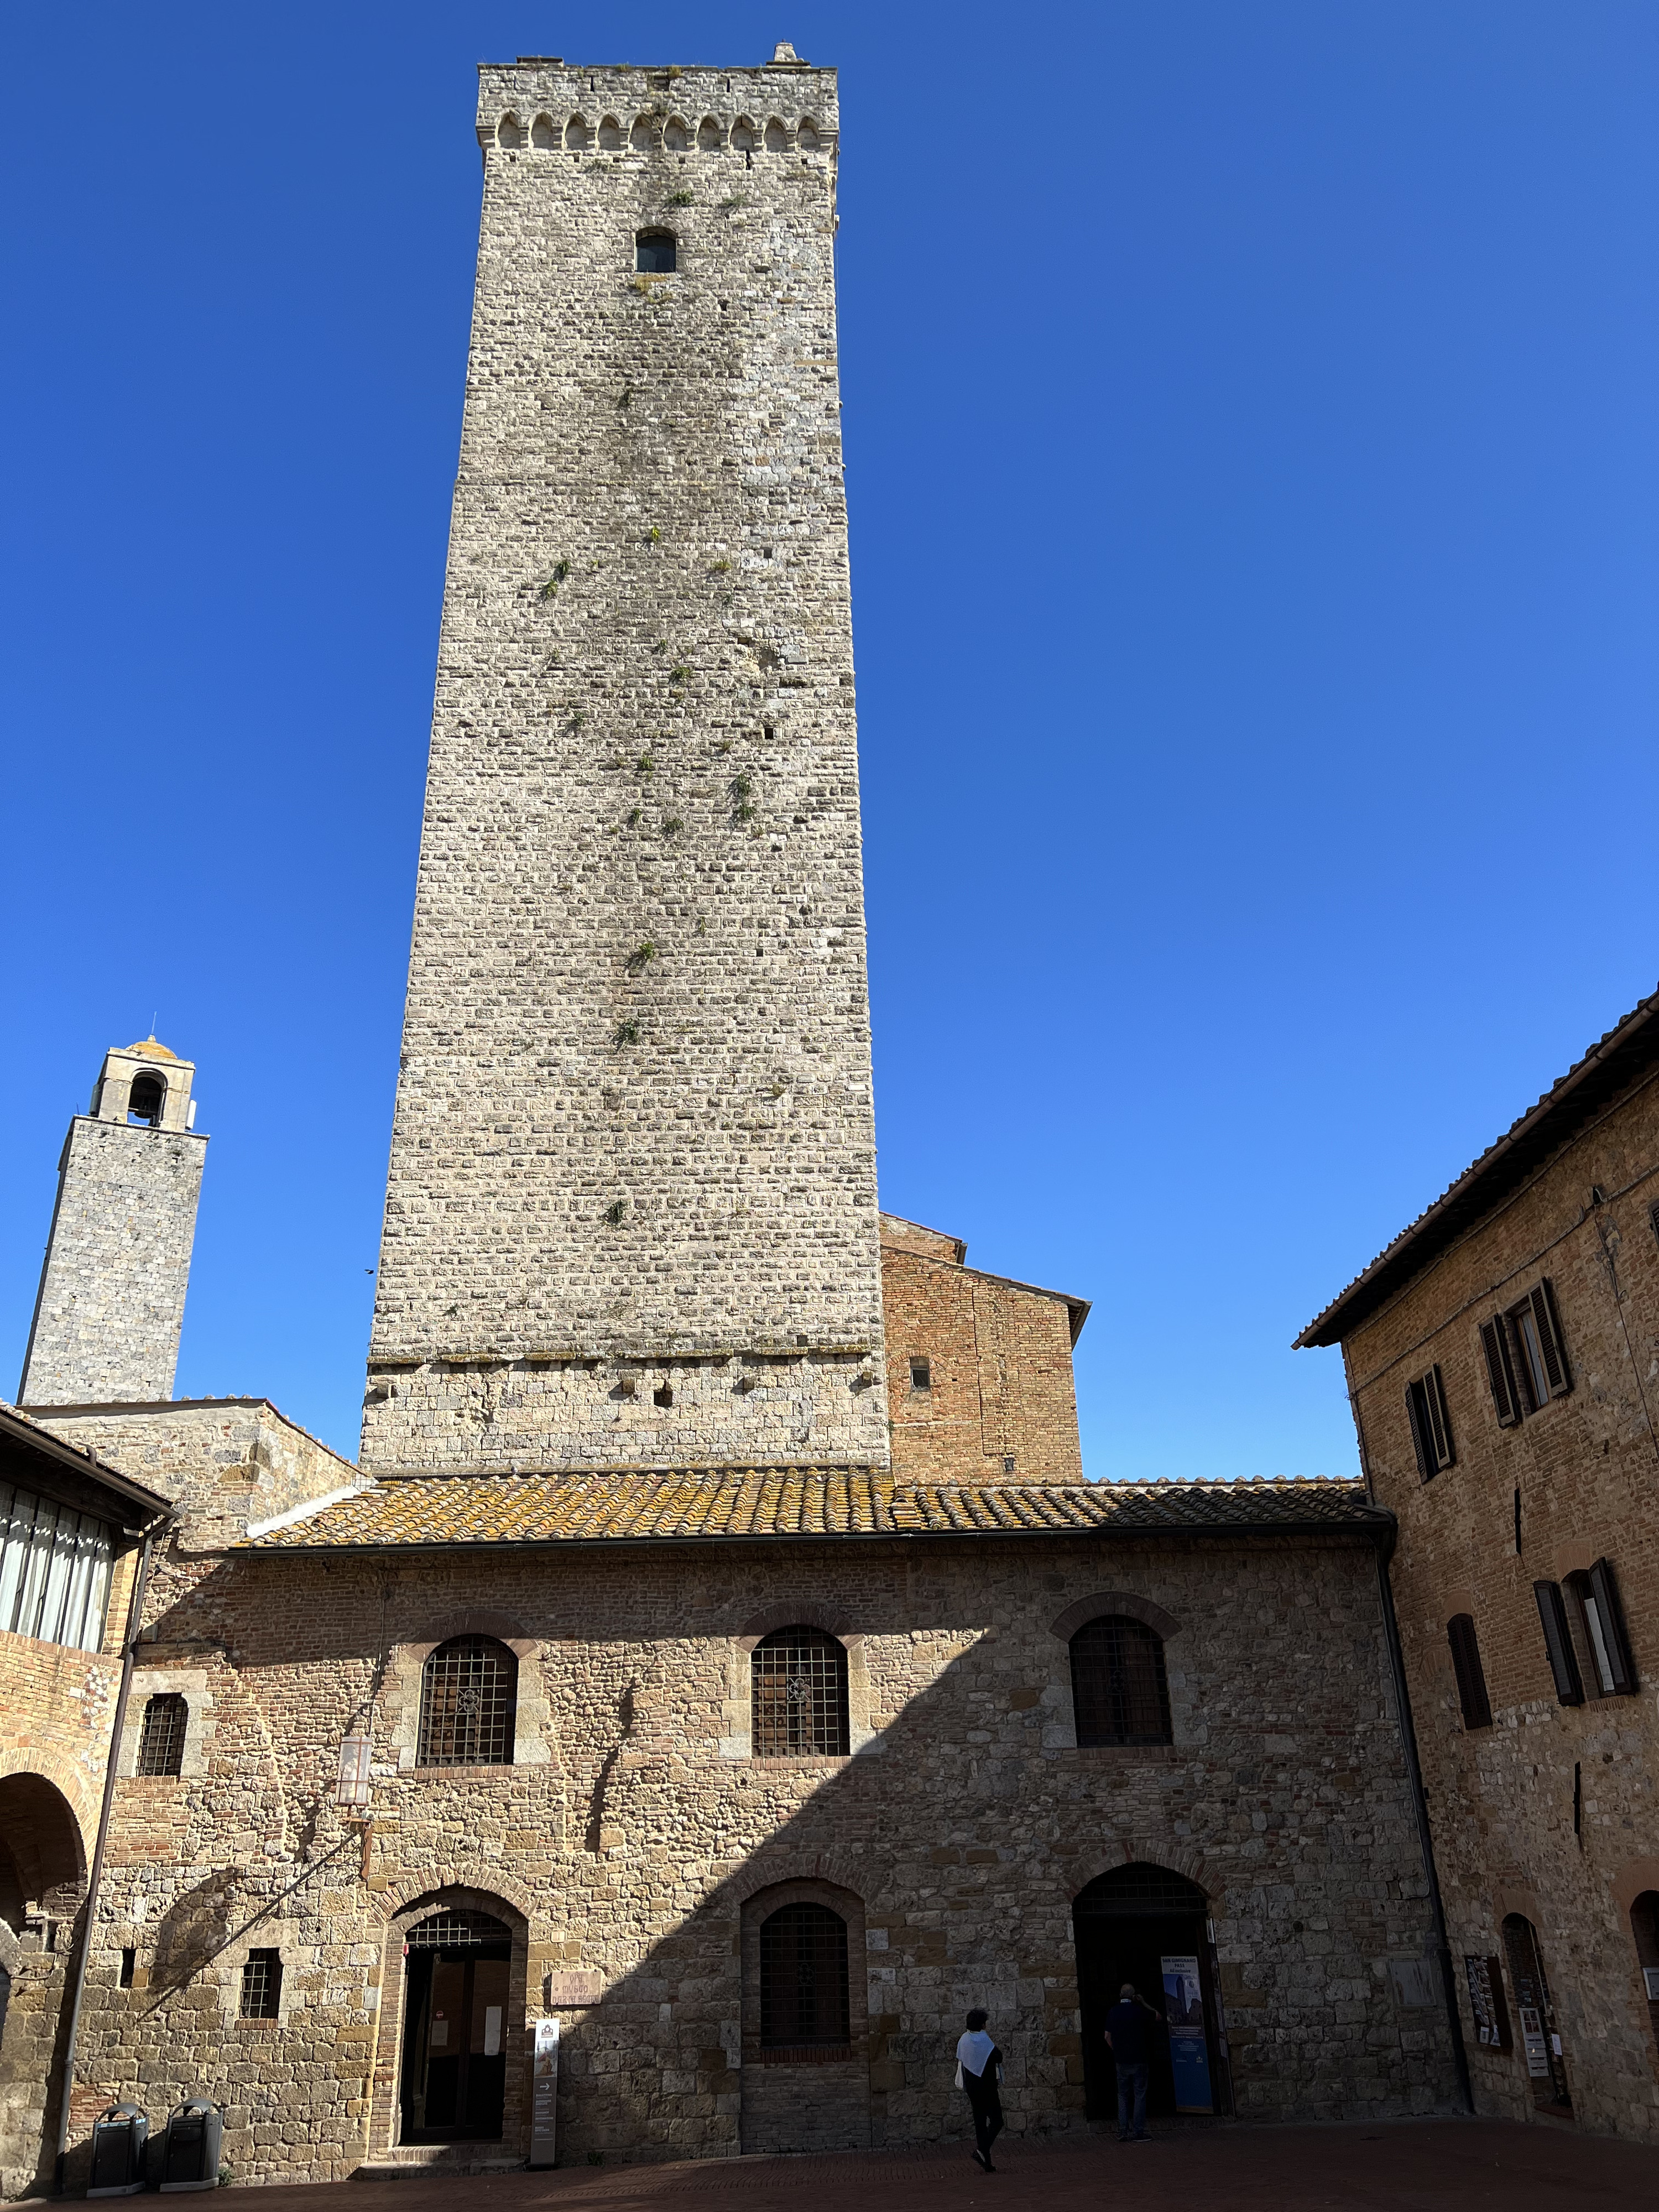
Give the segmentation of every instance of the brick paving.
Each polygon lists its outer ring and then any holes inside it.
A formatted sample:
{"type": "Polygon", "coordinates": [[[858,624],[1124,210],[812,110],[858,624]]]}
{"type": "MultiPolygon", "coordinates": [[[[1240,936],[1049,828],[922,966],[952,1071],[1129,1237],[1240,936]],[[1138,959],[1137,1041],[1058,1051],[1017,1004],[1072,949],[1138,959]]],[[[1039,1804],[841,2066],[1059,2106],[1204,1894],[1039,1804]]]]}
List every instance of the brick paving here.
{"type": "Polygon", "coordinates": [[[998,2147],[999,2172],[983,2176],[962,2151],[940,2149],[720,2160],[635,2166],[265,2188],[260,2212],[362,2212],[372,2191],[387,2196],[382,2212],[625,2212],[665,2205],[678,2212],[733,2203],[744,2212],[921,2212],[999,2205],[1024,2212],[1093,2212],[1130,2191],[1138,2212],[1190,2212],[1199,2204],[1233,2212],[1313,2212],[1313,2208],[1376,2206],[1391,2212],[1510,2212],[1515,2204],[1650,2210],[1659,2197],[1659,2166],[1651,2148],[1540,2124],[1444,2120],[1292,2127],[1251,2126],[1165,2130],[1149,2144],[1121,2146],[1107,2136],[1050,2145],[1018,2142],[998,2147]]]}

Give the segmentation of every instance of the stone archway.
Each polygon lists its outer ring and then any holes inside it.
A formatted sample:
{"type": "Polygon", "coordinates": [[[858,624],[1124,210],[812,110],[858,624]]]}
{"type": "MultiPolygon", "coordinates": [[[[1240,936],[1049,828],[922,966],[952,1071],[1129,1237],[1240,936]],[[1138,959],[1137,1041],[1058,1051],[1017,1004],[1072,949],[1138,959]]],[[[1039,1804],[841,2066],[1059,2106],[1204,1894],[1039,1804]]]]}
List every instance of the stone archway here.
{"type": "Polygon", "coordinates": [[[0,1965],[6,1976],[4,2016],[0,2027],[0,2188],[9,2197],[36,2188],[48,2175],[47,2137],[55,2118],[65,1969],[73,1953],[75,1926],[83,1901],[87,1861],[82,1824],[74,1805],[56,1782],[42,1772],[22,1769],[0,1775],[0,1965]]]}
{"type": "Polygon", "coordinates": [[[1148,2111],[1156,2113],[1225,2112],[1230,2106],[1225,2067],[1222,2062],[1218,1995],[1207,1923],[1211,1907],[1206,1891],[1183,1872],[1149,1859],[1132,1859],[1097,1877],[1080,1892],[1072,1905],[1083,2034],[1086,2110],[1091,2121],[1109,2121],[1116,2117],[1116,2071],[1103,2032],[1106,2015],[1127,1982],[1162,2015],[1165,2025],[1151,2030],[1148,2111]]]}

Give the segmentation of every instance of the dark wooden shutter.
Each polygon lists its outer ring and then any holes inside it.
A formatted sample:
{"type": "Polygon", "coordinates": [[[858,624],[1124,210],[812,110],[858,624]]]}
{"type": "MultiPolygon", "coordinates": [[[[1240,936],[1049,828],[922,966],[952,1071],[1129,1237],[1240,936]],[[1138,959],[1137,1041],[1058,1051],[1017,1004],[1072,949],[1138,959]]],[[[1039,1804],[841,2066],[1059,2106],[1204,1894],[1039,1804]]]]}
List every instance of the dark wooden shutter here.
{"type": "Polygon", "coordinates": [[[1447,1631],[1465,1729],[1471,1729],[1492,1726],[1492,1717],[1480,1654],[1474,1623],[1471,1615],[1461,1614],[1449,1620],[1447,1631]]]}
{"type": "Polygon", "coordinates": [[[1552,1398],[1564,1396],[1572,1389],[1551,1284],[1547,1278],[1531,1292],[1530,1297],[1552,1398]]]}
{"type": "Polygon", "coordinates": [[[1521,1419],[1521,1410],[1510,1361],[1506,1324],[1501,1314],[1480,1326],[1497,1417],[1500,1425],[1510,1425],[1521,1419]]]}
{"type": "Polygon", "coordinates": [[[1436,1471],[1436,1460],[1430,1435],[1424,1385],[1419,1381],[1407,1384],[1405,1397],[1409,1425],[1419,1477],[1427,1481],[1436,1471]]]}
{"type": "Polygon", "coordinates": [[[1583,1692],[1577,1658],[1572,1646],[1564,1596],[1559,1583],[1540,1579],[1534,1585],[1547,1650],[1559,1700],[1563,1705],[1577,1705],[1583,1703],[1583,1692]]]}
{"type": "Polygon", "coordinates": [[[1590,1568],[1588,1579],[1600,1620],[1615,1694],[1633,1694],[1638,1686],[1614,1575],[1610,1561],[1603,1557],[1590,1568]]]}
{"type": "Polygon", "coordinates": [[[1454,1463],[1455,1454],[1442,1371],[1437,1363],[1424,1379],[1425,1403],[1437,1469],[1443,1469],[1454,1463]]]}

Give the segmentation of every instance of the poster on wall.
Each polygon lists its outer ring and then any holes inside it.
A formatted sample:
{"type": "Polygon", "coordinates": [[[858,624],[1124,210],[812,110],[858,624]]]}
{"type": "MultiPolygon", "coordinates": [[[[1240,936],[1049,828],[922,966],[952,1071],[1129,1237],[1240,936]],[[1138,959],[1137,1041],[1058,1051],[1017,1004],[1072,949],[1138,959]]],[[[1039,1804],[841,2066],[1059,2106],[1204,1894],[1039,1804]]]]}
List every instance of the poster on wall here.
{"type": "Polygon", "coordinates": [[[1214,2111],[1198,1958],[1194,1956],[1165,1956],[1160,1961],[1176,2109],[1178,2112],[1208,2113],[1214,2111]]]}
{"type": "Polygon", "coordinates": [[[539,2017],[534,2024],[530,2163],[531,2167],[553,2166],[556,2157],[556,2128],[560,2032],[559,2017],[539,2017]]]}
{"type": "Polygon", "coordinates": [[[1523,2005],[1518,2008],[1528,2076],[1534,2079],[1548,2079],[1550,2075],[1549,2052],[1540,2014],[1536,2008],[1523,2005]]]}
{"type": "Polygon", "coordinates": [[[1507,2008],[1504,2000],[1498,1958],[1466,1954],[1464,1963],[1477,2043],[1483,2047],[1506,2051],[1510,2046],[1507,2008]]]}

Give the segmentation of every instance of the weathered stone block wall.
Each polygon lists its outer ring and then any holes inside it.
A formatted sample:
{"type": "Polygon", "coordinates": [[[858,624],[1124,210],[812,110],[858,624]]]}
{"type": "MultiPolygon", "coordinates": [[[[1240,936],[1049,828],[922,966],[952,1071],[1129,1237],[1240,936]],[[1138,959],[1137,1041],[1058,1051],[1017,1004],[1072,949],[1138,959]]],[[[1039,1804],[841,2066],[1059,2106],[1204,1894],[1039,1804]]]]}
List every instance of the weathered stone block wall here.
{"type": "MultiPolygon", "coordinates": [[[[853,2059],[799,2115],[809,2138],[922,2142],[962,2133],[951,2054],[967,2006],[988,2004],[1007,2053],[1010,2126],[1034,2132],[1081,2124],[1081,2063],[1070,1902],[1091,1878],[1128,1858],[1154,1859],[1201,1883],[1214,1914],[1238,2108],[1260,2118],[1443,2110],[1452,2093],[1443,2013],[1397,2010],[1389,1961],[1427,1957],[1431,1936],[1367,1546],[1283,1537],[1267,1540],[987,1540],[548,1548],[395,1557],[293,1553],[167,1560],[158,1582],[147,1668],[205,1669],[214,1721],[201,1771],[121,1791],[107,1901],[91,1971],[87,2094],[202,2087],[229,2101],[227,2155],[242,2179],[340,2176],[394,2131],[405,1927],[434,1899],[464,1897],[524,1930],[507,2046],[509,2085],[527,2081],[526,2022],[549,2003],[566,2017],[562,2131],[568,2158],[728,2154],[780,2125],[770,2070],[750,2065],[743,1938],[745,1908],[781,1883],[855,1899],[863,1936],[852,1963],[863,2014],[853,2059]],[[852,1759],[754,1759],[732,1730],[731,1686],[745,1636],[781,1610],[857,1639],[870,1742],[852,1759]],[[513,1637],[544,1756],[508,1766],[428,1771],[401,1766],[395,1747],[420,1649],[481,1618],[513,1637]],[[1096,1593],[1129,1591],[1174,1618],[1167,1650],[1176,1742],[1166,1751],[1075,1749],[1063,1614],[1096,1593]],[[276,2032],[234,2020],[246,1947],[276,1943],[285,1960],[285,2018],[276,2032]],[[376,1741],[371,1827],[331,1803],[340,1738],[369,1721],[376,1741]],[[136,1948],[142,1983],[117,1987],[119,1946],[136,1948]]],[[[520,2104],[505,2148],[524,2149],[520,2104]]]]}
{"type": "Polygon", "coordinates": [[[833,257],[836,89],[831,71],[589,69],[529,62],[480,74],[484,196],[465,415],[453,516],[371,1373],[402,1376],[367,1407],[362,1460],[374,1468],[587,1462],[649,1451],[691,1461],[799,1459],[805,1425],[813,1455],[884,1464],[886,1443],[846,525],[839,427],[833,257]],[[611,1399],[631,1360],[798,1353],[789,1403],[677,1379],[674,1421],[618,1431],[611,1399]],[[501,1437],[466,1407],[480,1361],[527,1406],[501,1437]],[[659,227],[678,239],[673,274],[636,274],[635,233],[659,227]],[[851,1390],[842,1361],[875,1353],[874,1379],[851,1390]]]}
{"type": "Polygon", "coordinates": [[[249,1529],[319,1498],[336,1496],[362,1484],[357,1470],[259,1398],[176,1401],[138,1407],[95,1405],[34,1409],[42,1427],[174,1502],[181,1514],[180,1539],[186,1549],[210,1549],[237,1540],[249,1529]]]}
{"type": "Polygon", "coordinates": [[[1036,1291],[890,1242],[884,1231],[883,1279],[894,1473],[905,1479],[1066,1483],[1082,1480],[1068,1304],[1063,1297],[1036,1291]],[[920,1389],[912,1383],[911,1359],[919,1355],[928,1361],[928,1386],[920,1389]]]}
{"type": "MultiPolygon", "coordinates": [[[[1516,1911],[1534,1923],[1556,2007],[1574,2110],[1582,2125],[1659,2138],[1659,2058],[1629,1917],[1634,1896],[1659,1885],[1659,1727],[1653,1693],[1659,1662],[1659,1517],[1654,1510],[1659,1336],[1659,1249],[1650,1210],[1659,1192],[1659,1084],[1649,1079],[1571,1142],[1527,1185],[1356,1333],[1346,1348],[1367,1463],[1376,1498],[1399,1516],[1401,1535],[1391,1572],[1454,1957],[1502,1955],[1501,1921],[1516,1911]],[[1601,1698],[1586,1662],[1586,1703],[1574,1709],[1557,1702],[1532,1585],[1586,1569],[1603,1556],[1614,1563],[1642,1694],[1601,1698]],[[1514,1427],[1498,1426],[1479,1328],[1546,1277],[1551,1280],[1575,1387],[1514,1427]],[[1405,1385],[1437,1362],[1449,1401],[1456,1462],[1426,1483],[1419,1478],[1407,1421],[1405,1385]],[[1473,1615],[1495,1721],[1491,1729],[1464,1730],[1447,1641],[1447,1621],[1462,1612],[1473,1615]]],[[[1479,2108],[1493,2115],[1528,2117],[1533,2109],[1523,2054],[1481,2049],[1464,1990],[1465,2026],[1479,2108]]]]}
{"type": "Polygon", "coordinates": [[[47,1254],[18,1401],[29,1407],[99,1401],[149,1401],[167,1398],[173,1389],[207,1137],[76,1115],[66,1139],[47,1254]]]}

